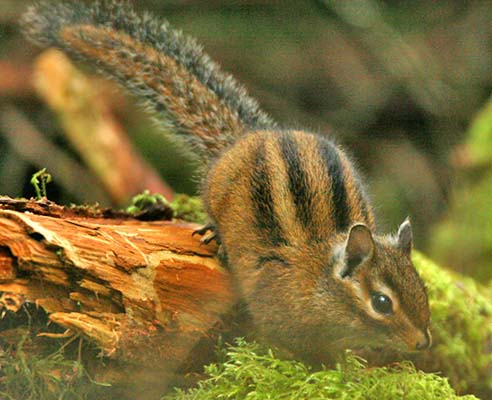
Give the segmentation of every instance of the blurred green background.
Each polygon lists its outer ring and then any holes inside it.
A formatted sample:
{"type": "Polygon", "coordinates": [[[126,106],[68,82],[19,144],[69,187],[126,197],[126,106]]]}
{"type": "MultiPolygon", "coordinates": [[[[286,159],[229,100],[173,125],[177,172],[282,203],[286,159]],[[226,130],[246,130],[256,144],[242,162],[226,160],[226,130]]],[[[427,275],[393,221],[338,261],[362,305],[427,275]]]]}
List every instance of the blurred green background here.
{"type": "MultiPolygon", "coordinates": [[[[394,231],[406,215],[412,218],[417,247],[444,264],[486,281],[492,277],[492,212],[489,203],[492,196],[492,111],[486,106],[492,86],[492,1],[389,1],[269,0],[197,1],[142,0],[132,2],[136,8],[164,16],[176,27],[195,37],[212,57],[242,82],[268,113],[284,127],[304,128],[332,136],[347,149],[365,177],[382,232],[394,231]],[[481,109],[480,120],[474,118],[481,109]],[[474,120],[474,129],[468,129],[474,120]]],[[[21,112],[46,139],[56,145],[59,151],[81,161],[68,144],[54,114],[36,95],[30,84],[32,61],[40,51],[24,40],[16,24],[20,15],[30,2],[22,0],[0,0],[0,116],[7,106],[21,112]]],[[[196,188],[192,166],[136,106],[132,99],[115,96],[112,107],[139,150],[177,192],[195,193],[196,188]]],[[[43,159],[57,155],[43,153],[43,148],[30,149],[30,143],[16,143],[0,123],[0,195],[33,197],[34,190],[29,183],[31,174],[41,168],[43,159]]],[[[62,203],[94,201],[94,196],[79,195],[101,193],[96,180],[75,194],[57,182],[57,171],[49,171],[56,182],[48,187],[48,198],[62,203]]],[[[100,202],[109,206],[103,195],[100,202]]]]}

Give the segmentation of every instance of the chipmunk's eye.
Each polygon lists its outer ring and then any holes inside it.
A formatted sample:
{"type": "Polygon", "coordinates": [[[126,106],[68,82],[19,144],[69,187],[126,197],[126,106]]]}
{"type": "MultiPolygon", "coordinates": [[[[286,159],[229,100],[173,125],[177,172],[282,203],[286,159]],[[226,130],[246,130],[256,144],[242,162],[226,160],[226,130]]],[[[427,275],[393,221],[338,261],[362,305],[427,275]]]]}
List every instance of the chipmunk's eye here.
{"type": "Polygon", "coordinates": [[[392,303],[391,299],[387,296],[383,294],[379,293],[375,293],[373,294],[372,295],[372,306],[375,311],[379,313],[387,315],[392,314],[393,310],[392,303]]]}

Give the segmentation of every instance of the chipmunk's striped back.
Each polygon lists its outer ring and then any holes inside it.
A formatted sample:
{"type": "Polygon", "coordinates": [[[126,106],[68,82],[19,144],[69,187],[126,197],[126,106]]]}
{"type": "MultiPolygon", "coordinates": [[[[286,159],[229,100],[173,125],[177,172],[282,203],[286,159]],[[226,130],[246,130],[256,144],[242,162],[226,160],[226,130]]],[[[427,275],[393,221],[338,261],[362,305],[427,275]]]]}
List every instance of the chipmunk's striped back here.
{"type": "MultiPolygon", "coordinates": [[[[270,246],[281,246],[300,242],[309,243],[328,240],[331,236],[345,232],[356,222],[363,223],[374,230],[374,218],[362,186],[350,162],[344,153],[332,142],[323,137],[301,131],[260,131],[249,135],[223,156],[209,175],[204,193],[211,214],[218,224],[219,232],[223,231],[220,225],[227,225],[231,218],[229,213],[236,213],[231,205],[241,198],[241,202],[248,205],[242,212],[241,218],[248,232],[252,230],[260,242],[270,246]]],[[[236,232],[240,227],[235,217],[236,232]]]]}

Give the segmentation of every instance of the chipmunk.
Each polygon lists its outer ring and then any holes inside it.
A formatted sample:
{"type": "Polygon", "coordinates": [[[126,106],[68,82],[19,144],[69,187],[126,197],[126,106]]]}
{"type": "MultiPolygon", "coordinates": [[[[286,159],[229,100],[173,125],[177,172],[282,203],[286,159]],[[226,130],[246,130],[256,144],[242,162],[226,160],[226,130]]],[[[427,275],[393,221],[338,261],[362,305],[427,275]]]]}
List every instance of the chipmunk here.
{"type": "Polygon", "coordinates": [[[167,22],[147,14],[139,15],[126,3],[113,0],[101,0],[87,6],[80,2],[42,2],[29,8],[22,21],[27,38],[43,46],[53,46],[96,67],[122,84],[153,113],[159,123],[185,139],[202,163],[202,198],[211,223],[199,232],[213,231],[205,240],[217,239],[261,338],[301,356],[332,355],[346,348],[387,348],[405,351],[421,350],[431,346],[430,314],[426,289],[411,261],[412,231],[408,219],[401,224],[396,235],[383,236],[376,233],[374,216],[362,183],[346,153],[327,137],[300,130],[280,129],[236,81],[208,57],[194,40],[169,26],[167,22]]]}

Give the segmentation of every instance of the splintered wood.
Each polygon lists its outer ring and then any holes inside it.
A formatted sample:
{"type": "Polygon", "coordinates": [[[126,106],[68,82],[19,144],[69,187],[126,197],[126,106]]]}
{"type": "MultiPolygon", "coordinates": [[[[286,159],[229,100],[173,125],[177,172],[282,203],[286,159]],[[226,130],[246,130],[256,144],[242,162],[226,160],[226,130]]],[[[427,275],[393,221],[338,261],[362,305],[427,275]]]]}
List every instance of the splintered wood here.
{"type": "Polygon", "coordinates": [[[214,257],[216,246],[202,244],[192,233],[196,225],[168,221],[144,222],[125,217],[103,218],[103,213],[85,213],[61,207],[47,201],[38,202],[0,198],[0,309],[16,312],[26,302],[32,302],[44,309],[52,322],[86,338],[98,345],[109,358],[144,366],[150,369],[165,365],[167,369],[179,367],[190,355],[197,343],[210,335],[211,330],[220,324],[222,316],[230,310],[235,301],[229,275],[219,266],[214,257]]]}

